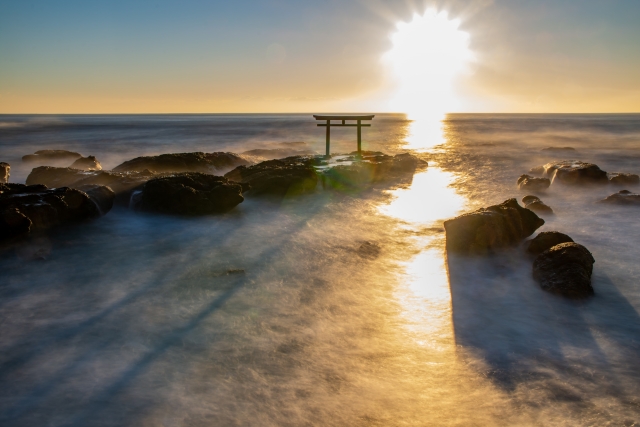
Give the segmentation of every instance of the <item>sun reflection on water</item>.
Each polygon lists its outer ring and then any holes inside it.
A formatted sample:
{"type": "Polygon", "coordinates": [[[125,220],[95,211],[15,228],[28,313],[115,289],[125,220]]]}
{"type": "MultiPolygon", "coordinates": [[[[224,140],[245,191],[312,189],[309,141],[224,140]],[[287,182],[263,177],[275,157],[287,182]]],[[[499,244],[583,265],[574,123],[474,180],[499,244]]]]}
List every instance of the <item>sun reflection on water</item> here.
{"type": "Polygon", "coordinates": [[[431,115],[415,117],[407,117],[412,120],[407,127],[407,134],[405,139],[406,143],[403,148],[410,149],[420,152],[431,151],[436,147],[445,143],[446,141],[444,133],[444,114],[431,115]]]}

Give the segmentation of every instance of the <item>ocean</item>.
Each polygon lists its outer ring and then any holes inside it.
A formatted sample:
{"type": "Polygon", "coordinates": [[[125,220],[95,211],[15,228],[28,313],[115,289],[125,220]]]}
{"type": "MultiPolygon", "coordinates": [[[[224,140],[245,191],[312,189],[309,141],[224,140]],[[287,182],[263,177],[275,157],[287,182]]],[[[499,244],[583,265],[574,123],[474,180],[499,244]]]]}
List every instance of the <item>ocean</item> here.
{"type": "MultiPolygon", "coordinates": [[[[571,158],[594,163],[609,172],[640,173],[640,115],[551,115],[453,114],[440,118],[411,120],[400,114],[376,114],[371,128],[363,129],[363,149],[389,153],[412,152],[430,162],[407,183],[395,187],[380,185],[358,192],[323,191],[271,203],[249,198],[226,215],[192,218],[139,214],[120,206],[91,223],[57,229],[32,244],[46,252],[45,259],[31,259],[29,245],[0,253],[0,424],[8,426],[521,426],[640,426],[640,208],[595,203],[624,187],[566,188],[553,185],[541,198],[556,211],[538,231],[557,230],[586,246],[594,254],[593,298],[577,302],[544,292],[531,278],[531,261],[522,255],[522,247],[462,262],[447,262],[443,221],[462,213],[528,194],[516,188],[516,179],[533,167],[568,156],[541,151],[547,147],[575,147],[571,158]],[[367,241],[379,246],[380,252],[371,257],[358,249],[367,241]]],[[[106,170],[136,156],[191,151],[244,153],[249,150],[294,147],[322,154],[325,142],[324,132],[308,114],[248,115],[200,115],[0,116],[0,160],[11,164],[11,182],[24,182],[31,168],[20,157],[40,149],[65,149],[96,156],[106,170]]],[[[332,129],[332,152],[350,152],[357,147],[354,129],[332,129]]]]}

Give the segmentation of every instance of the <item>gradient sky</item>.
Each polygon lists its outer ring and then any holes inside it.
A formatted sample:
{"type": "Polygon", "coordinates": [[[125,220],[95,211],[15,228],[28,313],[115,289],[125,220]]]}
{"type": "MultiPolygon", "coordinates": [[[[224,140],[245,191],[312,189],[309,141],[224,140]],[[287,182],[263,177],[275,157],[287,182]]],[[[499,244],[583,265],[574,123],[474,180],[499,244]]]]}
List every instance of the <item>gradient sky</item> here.
{"type": "Polygon", "coordinates": [[[426,2],[419,0],[235,0],[231,1],[159,0],[60,1],[0,0],[0,113],[109,113],[386,111],[395,84],[381,56],[391,48],[390,37],[399,21],[410,21],[413,14],[434,6],[463,21],[460,28],[470,34],[470,46],[477,59],[455,83],[461,112],[640,112],[640,0],[495,0],[426,2]]]}

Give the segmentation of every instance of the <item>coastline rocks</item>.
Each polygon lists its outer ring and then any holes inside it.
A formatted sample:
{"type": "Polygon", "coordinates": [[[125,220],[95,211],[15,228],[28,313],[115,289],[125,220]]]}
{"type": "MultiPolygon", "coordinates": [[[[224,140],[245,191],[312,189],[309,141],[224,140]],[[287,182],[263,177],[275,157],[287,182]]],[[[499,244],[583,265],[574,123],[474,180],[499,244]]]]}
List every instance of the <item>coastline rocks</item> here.
{"type": "Polygon", "coordinates": [[[10,166],[9,164],[4,162],[0,162],[0,183],[8,183],[10,175],[10,166]]]}
{"type": "Polygon", "coordinates": [[[524,197],[523,196],[522,201],[525,207],[526,208],[535,212],[542,215],[546,214],[551,215],[554,213],[552,208],[547,205],[541,201],[537,196],[528,195],[524,197]]]}
{"type": "Polygon", "coordinates": [[[564,243],[570,243],[574,242],[572,238],[565,234],[555,231],[546,231],[538,234],[534,239],[530,240],[529,244],[526,250],[529,254],[538,255],[551,248],[559,244],[564,243]]]}
{"type": "Polygon", "coordinates": [[[544,191],[550,186],[551,182],[548,178],[535,178],[529,175],[524,174],[519,177],[517,181],[518,188],[521,190],[540,191],[544,191]]]}
{"type": "Polygon", "coordinates": [[[92,185],[82,185],[76,188],[86,193],[89,197],[96,205],[100,211],[101,214],[104,215],[110,211],[113,207],[116,195],[114,191],[110,187],[102,185],[92,185]]]}
{"type": "Polygon", "coordinates": [[[145,184],[141,191],[138,208],[143,211],[182,215],[203,215],[228,212],[244,200],[242,193],[243,187],[239,184],[222,177],[199,173],[183,173],[175,175],[152,179],[145,184]]]}
{"type": "Polygon", "coordinates": [[[515,199],[509,199],[501,204],[480,209],[443,222],[446,233],[446,251],[463,254],[485,254],[497,249],[512,246],[529,236],[546,222],[530,210],[521,207],[515,199]]]}
{"type": "Polygon", "coordinates": [[[363,152],[362,161],[357,161],[349,165],[338,165],[322,171],[321,177],[323,188],[330,187],[340,189],[359,188],[377,182],[412,179],[413,175],[418,167],[423,167],[428,166],[427,162],[413,155],[406,153],[391,156],[376,152],[363,152]]]}
{"type": "Polygon", "coordinates": [[[627,190],[622,190],[617,193],[612,194],[599,202],[600,203],[604,203],[624,205],[633,205],[640,206],[640,194],[636,194],[631,192],[627,190]]]}
{"type": "Polygon", "coordinates": [[[576,152],[575,148],[567,146],[568,147],[548,147],[541,150],[543,152],[556,153],[560,154],[567,153],[574,153],[576,152]]]}
{"type": "Polygon", "coordinates": [[[43,184],[49,187],[64,187],[81,188],[85,185],[98,185],[110,187],[116,196],[116,203],[123,204],[128,206],[131,194],[149,180],[162,175],[148,171],[138,172],[89,171],[84,171],[76,169],[42,166],[33,169],[26,180],[27,185],[43,184]]]}
{"type": "Polygon", "coordinates": [[[71,164],[70,168],[85,170],[102,170],[102,166],[95,156],[90,156],[86,157],[82,157],[78,159],[72,164],[71,164]]]}
{"type": "Polygon", "coordinates": [[[592,254],[582,245],[570,242],[555,245],[538,256],[533,262],[533,277],[540,285],[542,289],[571,298],[584,298],[594,294],[591,282],[594,260],[592,254]]]}
{"type": "Polygon", "coordinates": [[[241,165],[247,165],[249,162],[236,154],[223,152],[206,153],[200,152],[194,152],[190,153],[181,153],[163,154],[155,156],[146,156],[138,157],[120,164],[113,169],[113,172],[142,172],[146,170],[159,173],[199,172],[204,173],[209,173],[224,169],[231,169],[241,165]]]}
{"type": "Polygon", "coordinates": [[[74,161],[82,157],[80,153],[64,150],[38,150],[33,154],[29,154],[22,157],[23,162],[39,162],[39,163],[51,161],[59,162],[66,161],[74,161]]]}
{"type": "Polygon", "coordinates": [[[552,183],[558,182],[562,184],[569,185],[605,184],[609,182],[606,171],[601,170],[597,165],[580,161],[566,160],[555,162],[547,163],[544,167],[547,177],[551,178],[552,183]]]}
{"type": "Polygon", "coordinates": [[[0,240],[4,240],[36,231],[44,230],[59,225],[91,219],[98,217],[101,213],[98,207],[87,194],[81,191],[65,187],[61,188],[49,189],[45,185],[0,184],[0,240]]]}
{"type": "Polygon", "coordinates": [[[314,191],[317,184],[317,175],[313,165],[318,161],[314,157],[294,156],[283,159],[270,160],[249,166],[239,166],[223,176],[228,179],[240,183],[249,184],[251,189],[248,195],[255,196],[268,195],[281,197],[288,195],[306,193],[314,191]]]}
{"type": "Polygon", "coordinates": [[[536,175],[541,175],[545,173],[545,169],[544,166],[536,166],[538,167],[534,167],[529,170],[529,173],[536,175]]]}
{"type": "Polygon", "coordinates": [[[622,185],[635,185],[640,184],[640,176],[635,174],[625,173],[608,173],[608,179],[611,184],[622,185]]]}

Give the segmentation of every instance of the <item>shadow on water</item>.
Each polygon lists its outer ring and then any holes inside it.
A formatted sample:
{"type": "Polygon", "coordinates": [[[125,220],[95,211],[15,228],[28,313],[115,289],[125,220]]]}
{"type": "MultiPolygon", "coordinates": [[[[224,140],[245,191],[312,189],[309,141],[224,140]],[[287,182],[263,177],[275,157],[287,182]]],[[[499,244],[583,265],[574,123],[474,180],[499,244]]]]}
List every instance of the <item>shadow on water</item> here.
{"type": "MultiPolygon", "coordinates": [[[[3,287],[4,303],[51,298],[51,304],[41,313],[32,314],[44,318],[12,339],[4,339],[0,364],[0,382],[3,386],[0,422],[4,425],[31,425],[38,424],[74,426],[95,425],[130,425],[162,397],[162,393],[127,393],[128,388],[141,386],[141,376],[169,352],[180,353],[188,337],[235,295],[253,281],[260,270],[268,269],[274,259],[280,255],[298,228],[306,226],[307,217],[300,215],[289,222],[288,233],[270,237],[268,244],[254,245],[254,262],[249,273],[228,268],[235,265],[233,253],[221,260],[220,253],[233,242],[246,220],[241,213],[202,220],[177,219],[158,216],[137,217],[127,212],[113,214],[110,220],[132,222],[123,229],[105,231],[111,224],[95,224],[92,231],[76,229],[75,249],[65,250],[62,243],[68,236],[51,236],[63,254],[39,265],[17,265],[4,260],[7,277],[16,276],[27,283],[3,287]],[[122,248],[123,241],[141,244],[133,252],[122,248]],[[52,409],[59,405],[69,407],[54,419],[52,409]],[[89,378],[91,389],[79,392],[78,387],[89,378]],[[132,342],[141,344],[133,352],[124,351],[132,342]],[[125,238],[132,233],[139,233],[131,241],[125,238]]],[[[168,378],[188,371],[194,350],[178,356],[181,363],[170,366],[164,376],[168,378]]],[[[225,331],[199,331],[207,344],[196,344],[194,353],[208,351],[225,331]]],[[[265,223],[281,214],[276,205],[264,205],[261,214],[265,223]]],[[[243,258],[236,258],[236,262],[244,267],[243,258]]]]}
{"type": "Polygon", "coordinates": [[[449,255],[447,260],[452,302],[452,313],[456,345],[464,352],[468,352],[480,361],[479,369],[497,385],[507,391],[516,391],[520,385],[526,384],[530,390],[537,382],[549,399],[583,405],[590,397],[589,390],[595,390],[608,396],[638,406],[636,395],[640,389],[640,373],[636,367],[640,356],[640,316],[609,277],[596,269],[593,280],[596,296],[586,301],[574,301],[544,292],[531,278],[531,260],[520,254],[504,253],[488,258],[469,258],[449,255]]]}

